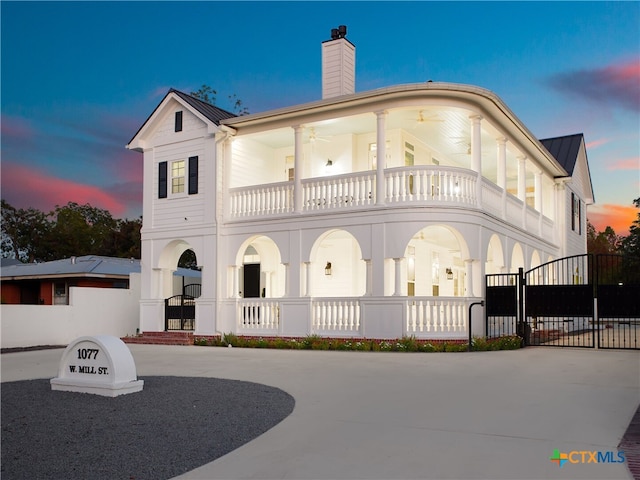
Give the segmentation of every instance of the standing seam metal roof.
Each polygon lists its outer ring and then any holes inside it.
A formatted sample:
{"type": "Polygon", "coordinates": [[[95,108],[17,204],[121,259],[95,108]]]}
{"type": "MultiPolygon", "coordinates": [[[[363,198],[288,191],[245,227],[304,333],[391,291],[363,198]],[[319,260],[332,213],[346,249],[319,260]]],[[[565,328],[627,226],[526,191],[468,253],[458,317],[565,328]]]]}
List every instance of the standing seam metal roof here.
{"type": "Polygon", "coordinates": [[[219,126],[221,120],[236,117],[237,115],[205,102],[185,93],[172,88],[169,91],[169,93],[174,93],[205,116],[207,118],[219,126]]]}
{"type": "Polygon", "coordinates": [[[575,134],[571,135],[539,140],[543,145],[563,167],[571,177],[573,175],[573,171],[576,163],[580,147],[583,140],[583,134],[575,134]]]}

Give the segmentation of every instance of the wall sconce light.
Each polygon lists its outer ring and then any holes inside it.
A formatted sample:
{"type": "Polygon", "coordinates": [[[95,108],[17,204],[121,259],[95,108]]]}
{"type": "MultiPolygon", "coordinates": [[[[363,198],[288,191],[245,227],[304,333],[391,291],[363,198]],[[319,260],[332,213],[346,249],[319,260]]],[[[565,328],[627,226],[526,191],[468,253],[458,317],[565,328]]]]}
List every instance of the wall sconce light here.
{"type": "Polygon", "coordinates": [[[451,268],[446,268],[446,273],[448,281],[449,280],[453,280],[453,272],[451,268]]]}
{"type": "Polygon", "coordinates": [[[331,262],[327,262],[325,268],[325,275],[332,275],[332,266],[331,262]]]}
{"type": "Polygon", "coordinates": [[[328,159],[326,165],[328,167],[333,165],[333,163],[331,159],[328,159]]]}

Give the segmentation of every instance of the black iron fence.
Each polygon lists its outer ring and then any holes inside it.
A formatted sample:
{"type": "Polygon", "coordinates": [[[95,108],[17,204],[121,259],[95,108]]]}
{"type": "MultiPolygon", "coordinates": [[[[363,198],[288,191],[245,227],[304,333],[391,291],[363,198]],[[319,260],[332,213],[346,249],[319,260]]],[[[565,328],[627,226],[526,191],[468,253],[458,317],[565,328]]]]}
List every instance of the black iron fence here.
{"type": "Polygon", "coordinates": [[[486,329],[488,338],[515,333],[523,337],[525,345],[565,346],[595,348],[640,349],[640,272],[627,266],[622,256],[586,254],[564,258],[547,263],[525,272],[521,268],[518,274],[486,275],[486,329]]]}

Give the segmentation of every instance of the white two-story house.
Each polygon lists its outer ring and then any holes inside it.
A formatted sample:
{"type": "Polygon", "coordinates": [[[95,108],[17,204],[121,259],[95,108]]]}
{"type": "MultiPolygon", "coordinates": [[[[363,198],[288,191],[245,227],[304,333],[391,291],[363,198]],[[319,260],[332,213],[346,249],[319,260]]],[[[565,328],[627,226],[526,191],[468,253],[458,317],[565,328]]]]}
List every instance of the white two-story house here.
{"type": "MultiPolygon", "coordinates": [[[[485,274],[525,270],[553,259],[586,252],[586,205],[594,202],[584,141],[582,134],[539,141],[496,94],[476,86],[431,82],[397,86],[355,93],[355,46],[336,28],[330,40],[322,43],[323,98],[315,102],[239,117],[172,88],[126,147],[144,153],[141,332],[165,330],[164,300],[173,295],[171,280],[182,252],[192,249],[202,270],[201,295],[195,301],[195,334],[281,335],[290,337],[314,334],[335,337],[398,338],[404,335],[437,339],[467,339],[468,305],[483,298],[485,274]]],[[[482,318],[474,322],[474,334],[482,335],[482,318]]]]}

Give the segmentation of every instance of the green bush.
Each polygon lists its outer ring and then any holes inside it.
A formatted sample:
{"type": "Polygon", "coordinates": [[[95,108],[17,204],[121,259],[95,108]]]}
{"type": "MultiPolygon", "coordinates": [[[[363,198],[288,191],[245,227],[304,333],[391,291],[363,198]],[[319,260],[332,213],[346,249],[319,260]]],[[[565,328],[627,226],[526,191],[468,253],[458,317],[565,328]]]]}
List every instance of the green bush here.
{"type": "MultiPolygon", "coordinates": [[[[195,338],[193,344],[203,346],[231,346],[235,347],[291,349],[324,350],[394,352],[464,352],[468,350],[468,344],[456,342],[439,342],[433,343],[416,339],[416,336],[405,336],[396,340],[387,340],[326,338],[316,334],[309,335],[302,339],[282,338],[244,337],[231,333],[225,333],[219,339],[195,338]]],[[[470,350],[477,351],[511,350],[520,348],[523,340],[518,336],[513,335],[489,339],[481,337],[473,337],[470,350]]]]}

